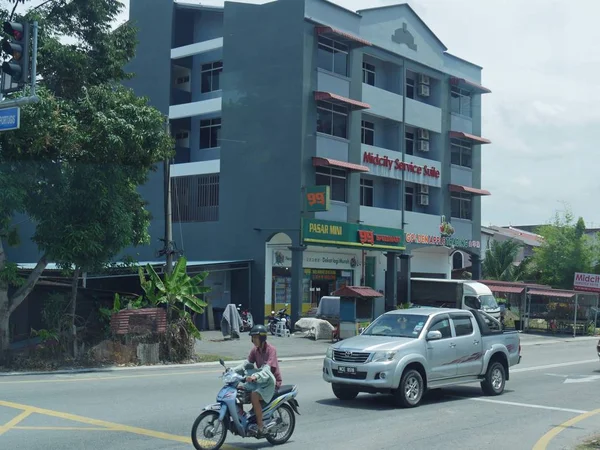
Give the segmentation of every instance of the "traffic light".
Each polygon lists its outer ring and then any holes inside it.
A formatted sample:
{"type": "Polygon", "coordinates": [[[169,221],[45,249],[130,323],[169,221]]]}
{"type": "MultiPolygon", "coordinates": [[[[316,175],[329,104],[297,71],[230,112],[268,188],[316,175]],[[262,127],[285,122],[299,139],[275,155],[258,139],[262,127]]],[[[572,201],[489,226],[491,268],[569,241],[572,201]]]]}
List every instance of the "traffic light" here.
{"type": "Polygon", "coordinates": [[[3,30],[9,37],[2,40],[2,50],[12,58],[2,64],[2,71],[11,76],[12,82],[21,85],[28,82],[29,74],[29,41],[30,27],[28,23],[12,22],[3,22],[3,30]]]}

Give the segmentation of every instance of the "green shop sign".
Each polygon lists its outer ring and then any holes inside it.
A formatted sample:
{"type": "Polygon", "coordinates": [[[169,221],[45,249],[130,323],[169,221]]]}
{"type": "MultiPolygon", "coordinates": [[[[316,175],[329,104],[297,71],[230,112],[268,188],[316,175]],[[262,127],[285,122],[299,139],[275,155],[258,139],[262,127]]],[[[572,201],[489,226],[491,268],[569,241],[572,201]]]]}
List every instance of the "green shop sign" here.
{"type": "Polygon", "coordinates": [[[367,249],[405,250],[405,245],[404,232],[400,229],[387,228],[358,224],[311,219],[303,219],[302,224],[302,239],[304,243],[310,243],[342,247],[355,247],[367,249]]]}

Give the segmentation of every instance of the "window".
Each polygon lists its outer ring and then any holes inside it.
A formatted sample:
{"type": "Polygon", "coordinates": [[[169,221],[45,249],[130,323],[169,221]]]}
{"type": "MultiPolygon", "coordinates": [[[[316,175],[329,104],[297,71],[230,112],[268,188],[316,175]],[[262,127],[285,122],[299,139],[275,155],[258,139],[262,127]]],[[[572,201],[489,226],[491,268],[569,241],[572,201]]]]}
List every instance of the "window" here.
{"type": "Polygon", "coordinates": [[[408,155],[413,155],[414,153],[415,137],[413,132],[406,132],[405,135],[405,153],[408,155]]]}
{"type": "Polygon", "coordinates": [[[454,191],[451,195],[451,217],[469,220],[472,220],[472,209],[471,202],[472,198],[471,194],[463,193],[454,193],[454,191]]]}
{"type": "Polygon", "coordinates": [[[451,112],[465,116],[471,117],[471,94],[469,91],[455,87],[451,87],[451,112]]]}
{"type": "Polygon", "coordinates": [[[458,251],[453,254],[452,265],[453,263],[453,270],[463,269],[463,257],[462,252],[458,251]]]}
{"type": "Polygon", "coordinates": [[[316,167],[316,185],[323,186],[330,186],[331,200],[343,202],[346,202],[346,189],[347,191],[346,173],[344,170],[327,167],[316,167]]]}
{"type": "Polygon", "coordinates": [[[442,334],[442,338],[451,338],[452,336],[450,324],[450,321],[447,319],[441,319],[433,324],[429,329],[429,331],[440,331],[442,334]]]}
{"type": "Polygon", "coordinates": [[[469,168],[473,167],[472,166],[472,146],[470,142],[466,140],[462,139],[451,139],[451,164],[469,168]]]}
{"type": "Polygon", "coordinates": [[[368,206],[373,207],[373,195],[374,193],[373,180],[362,178],[360,180],[360,206],[368,206]]]}
{"type": "Polygon", "coordinates": [[[221,118],[216,118],[214,119],[200,120],[200,149],[212,148],[219,147],[220,143],[221,118]]]}
{"type": "Polygon", "coordinates": [[[405,191],[405,211],[413,211],[414,207],[414,187],[412,186],[406,186],[405,191]]]}
{"type": "Polygon", "coordinates": [[[223,62],[221,61],[211,63],[203,64],[201,68],[201,92],[206,93],[215,91],[220,90],[220,76],[222,72],[223,68],[223,62]]]}
{"type": "Polygon", "coordinates": [[[415,80],[407,77],[406,82],[406,98],[414,99],[415,97],[415,80]]]}
{"type": "Polygon", "coordinates": [[[320,101],[317,104],[317,132],[326,134],[346,139],[347,135],[348,109],[344,106],[340,106],[328,102],[320,101]]]}
{"type": "Polygon", "coordinates": [[[363,82],[372,86],[375,86],[375,66],[371,64],[364,62],[362,63],[363,71],[363,82]]]}
{"type": "Polygon", "coordinates": [[[366,121],[361,121],[361,140],[362,144],[374,146],[374,130],[375,126],[374,123],[366,121]]]}
{"type": "Polygon", "coordinates": [[[343,76],[347,76],[348,56],[349,51],[347,45],[338,42],[331,39],[320,36],[318,40],[318,67],[343,76]]]}
{"type": "Polygon", "coordinates": [[[209,174],[207,175],[198,175],[175,177],[171,178],[171,184],[173,199],[173,222],[209,222],[218,221],[219,197],[219,174],[209,174]]]}
{"type": "Polygon", "coordinates": [[[473,333],[473,325],[471,321],[470,317],[454,317],[452,320],[454,324],[455,332],[457,337],[462,336],[467,336],[473,333]]]}

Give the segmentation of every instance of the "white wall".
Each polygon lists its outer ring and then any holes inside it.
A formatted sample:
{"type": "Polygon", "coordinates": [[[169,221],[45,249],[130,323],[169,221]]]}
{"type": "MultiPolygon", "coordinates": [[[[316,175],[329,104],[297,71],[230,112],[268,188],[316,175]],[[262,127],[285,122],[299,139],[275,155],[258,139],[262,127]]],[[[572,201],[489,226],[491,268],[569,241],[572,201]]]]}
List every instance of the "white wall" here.
{"type": "Polygon", "coordinates": [[[411,262],[411,272],[445,274],[446,278],[450,279],[451,275],[452,263],[450,255],[450,250],[444,247],[428,247],[430,248],[425,248],[413,250],[411,262]]]}

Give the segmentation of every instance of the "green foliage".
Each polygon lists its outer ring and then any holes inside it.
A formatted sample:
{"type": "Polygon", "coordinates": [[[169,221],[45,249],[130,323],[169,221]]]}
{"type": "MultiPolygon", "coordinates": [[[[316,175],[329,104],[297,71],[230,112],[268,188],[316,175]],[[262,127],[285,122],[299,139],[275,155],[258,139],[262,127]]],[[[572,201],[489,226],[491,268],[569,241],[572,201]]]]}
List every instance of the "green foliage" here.
{"type": "Polygon", "coordinates": [[[0,282],[7,286],[20,287],[24,283],[24,279],[18,275],[18,268],[17,264],[10,262],[6,262],[3,269],[0,272],[0,282]]]}
{"type": "MultiPolygon", "coordinates": [[[[524,274],[524,267],[516,266],[513,263],[519,252],[523,246],[519,241],[512,239],[500,242],[495,240],[490,241],[486,250],[485,258],[482,264],[483,278],[487,279],[505,281],[520,281],[524,274]]],[[[526,262],[522,262],[521,265],[527,264],[526,262]]]]}
{"type": "Polygon", "coordinates": [[[550,285],[555,288],[572,289],[575,271],[587,273],[593,271],[595,261],[600,254],[596,243],[584,234],[585,224],[581,217],[576,223],[572,214],[568,209],[562,214],[556,213],[552,223],[540,227],[537,231],[544,239],[543,245],[534,249],[533,264],[536,268],[538,282],[550,285]]]}

